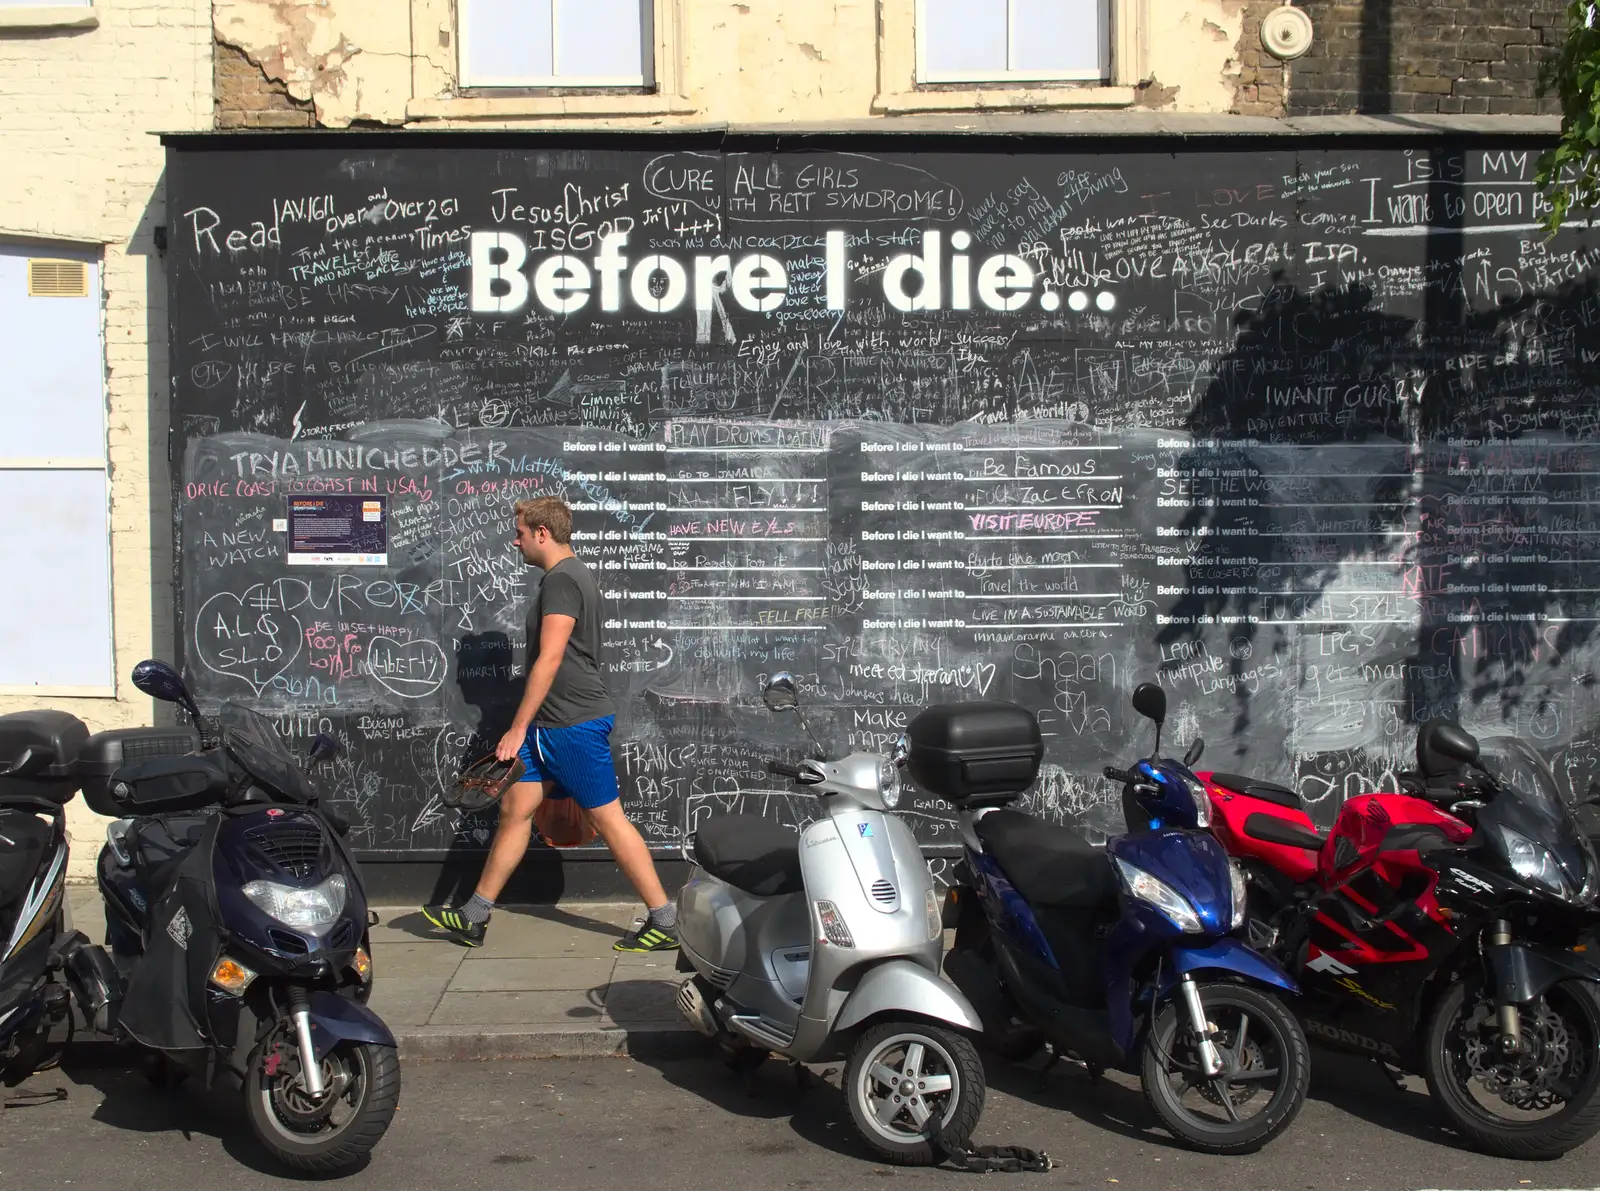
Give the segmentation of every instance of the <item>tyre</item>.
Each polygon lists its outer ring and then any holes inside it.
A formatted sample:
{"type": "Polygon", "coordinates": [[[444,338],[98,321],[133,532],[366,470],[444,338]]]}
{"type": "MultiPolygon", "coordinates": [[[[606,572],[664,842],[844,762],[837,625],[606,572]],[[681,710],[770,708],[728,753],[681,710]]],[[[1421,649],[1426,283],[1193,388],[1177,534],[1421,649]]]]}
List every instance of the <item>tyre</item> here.
{"type": "Polygon", "coordinates": [[[1142,1068],[1144,1092],[1153,1110],[1173,1135],[1195,1150],[1219,1155],[1255,1152],[1287,1128],[1303,1105],[1309,1082],[1309,1053],[1305,1037],[1294,1015],[1275,997],[1251,987],[1226,983],[1199,984],[1198,991],[1208,1023],[1220,1033],[1215,1040],[1225,1066],[1214,1079],[1204,1076],[1185,1004],[1175,995],[1160,1008],[1145,1040],[1142,1068]]]}
{"type": "Polygon", "coordinates": [[[1469,1145],[1484,1152],[1513,1159],[1533,1160],[1558,1158],[1600,1132],[1600,998],[1594,985],[1581,981],[1563,981],[1520,1011],[1522,1048],[1518,1056],[1502,1057],[1496,1046],[1498,1031],[1496,1008],[1489,994],[1477,980],[1454,982],[1438,1002],[1428,1023],[1424,1072],[1430,1092],[1455,1129],[1469,1145]]]}
{"type": "Polygon", "coordinates": [[[965,1146],[981,1115],[987,1090],[982,1063],[971,1041],[957,1032],[912,1020],[882,1023],[863,1034],[852,1049],[843,1084],[854,1123],[871,1148],[883,1159],[899,1165],[926,1166],[941,1162],[946,1146],[965,1146]]]}
{"type": "Polygon", "coordinates": [[[297,1047],[286,1029],[270,1034],[252,1056],[244,1087],[245,1109],[252,1128],[261,1144],[280,1162],[295,1170],[325,1175],[344,1171],[362,1164],[389,1127],[397,1106],[402,1081],[395,1048],[365,1043],[341,1042],[322,1059],[322,1075],[327,1094],[315,1102],[305,1092],[300,1076],[297,1047]]]}

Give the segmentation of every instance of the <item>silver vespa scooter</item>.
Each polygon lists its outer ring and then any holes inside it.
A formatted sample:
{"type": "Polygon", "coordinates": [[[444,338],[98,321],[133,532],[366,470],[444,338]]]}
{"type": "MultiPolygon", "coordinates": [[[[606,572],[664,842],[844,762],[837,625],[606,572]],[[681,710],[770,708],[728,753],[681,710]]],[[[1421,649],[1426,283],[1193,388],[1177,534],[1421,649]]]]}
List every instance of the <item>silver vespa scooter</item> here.
{"type": "MultiPolygon", "coordinates": [[[[964,1145],[980,1118],[986,1092],[983,1068],[971,1037],[982,1033],[981,1019],[962,993],[940,976],[943,938],[942,905],[913,832],[891,811],[900,791],[898,761],[858,752],[835,762],[808,760],[796,767],[770,760],[767,768],[820,798],[823,814],[799,834],[758,814],[713,817],[693,834],[694,869],[679,896],[680,967],[695,972],[679,986],[678,1006],[690,1023],[718,1043],[730,1065],[749,1068],[773,1052],[801,1063],[824,1063],[848,1057],[844,1086],[853,1120],[869,1145],[889,1162],[926,1166],[942,1160],[944,1144],[964,1145]]],[[[762,689],[769,710],[799,712],[797,685],[788,673],[778,673],[762,689]]]]}

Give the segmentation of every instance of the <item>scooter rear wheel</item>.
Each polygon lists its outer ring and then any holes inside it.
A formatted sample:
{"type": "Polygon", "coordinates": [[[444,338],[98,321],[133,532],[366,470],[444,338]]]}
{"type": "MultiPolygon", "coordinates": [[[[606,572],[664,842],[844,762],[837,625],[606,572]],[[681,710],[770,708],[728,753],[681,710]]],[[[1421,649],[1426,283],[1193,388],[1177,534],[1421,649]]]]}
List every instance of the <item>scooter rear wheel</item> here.
{"type": "Polygon", "coordinates": [[[962,1034],[914,1020],[884,1022],[864,1033],[853,1048],[843,1083],[853,1120],[869,1146],[886,1161],[902,1165],[926,1166],[938,1163],[945,1153],[938,1140],[958,1147],[966,1144],[982,1113],[986,1092],[983,1066],[974,1044],[962,1034]]]}
{"type": "Polygon", "coordinates": [[[1225,1066],[1219,1077],[1207,1079],[1201,1070],[1196,1043],[1183,1004],[1174,997],[1163,1004],[1146,1036],[1141,1074],[1146,1098],[1165,1126],[1190,1148],[1211,1154],[1253,1153],[1286,1129],[1302,1107],[1309,1083],[1309,1050],[1298,1020],[1278,999],[1256,989],[1229,983],[1200,984],[1198,990],[1206,1019],[1220,1034],[1215,1039],[1225,1066]]]}

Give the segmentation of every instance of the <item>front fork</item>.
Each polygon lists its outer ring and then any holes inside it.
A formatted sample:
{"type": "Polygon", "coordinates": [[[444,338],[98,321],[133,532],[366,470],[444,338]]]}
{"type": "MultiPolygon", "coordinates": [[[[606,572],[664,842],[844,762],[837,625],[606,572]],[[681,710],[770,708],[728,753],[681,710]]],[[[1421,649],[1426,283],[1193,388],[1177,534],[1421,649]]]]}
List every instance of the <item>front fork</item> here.
{"type": "MultiPolygon", "coordinates": [[[[1520,1018],[1518,1005],[1503,999],[1503,990],[1498,990],[1502,995],[1497,998],[1497,1019],[1499,1028],[1498,1045],[1503,1055],[1515,1055],[1521,1050],[1520,1018]]],[[[1509,921],[1501,919],[1495,921],[1490,928],[1487,942],[1492,946],[1509,946],[1513,940],[1509,921]]]]}
{"type": "Polygon", "coordinates": [[[1216,1031],[1212,1028],[1205,1014],[1197,985],[1192,975],[1187,974],[1181,977],[1179,984],[1180,992],[1188,1014],[1191,1028],[1197,1040],[1197,1049],[1203,1074],[1208,1078],[1214,1078],[1224,1071],[1224,1061],[1214,1039],[1216,1031]]]}
{"type": "Polygon", "coordinates": [[[288,990],[290,1006],[290,1019],[296,1035],[302,1079],[306,1093],[313,1099],[320,1099],[325,1093],[321,1065],[316,1056],[311,1030],[309,998],[305,989],[297,985],[291,985],[288,990]]]}

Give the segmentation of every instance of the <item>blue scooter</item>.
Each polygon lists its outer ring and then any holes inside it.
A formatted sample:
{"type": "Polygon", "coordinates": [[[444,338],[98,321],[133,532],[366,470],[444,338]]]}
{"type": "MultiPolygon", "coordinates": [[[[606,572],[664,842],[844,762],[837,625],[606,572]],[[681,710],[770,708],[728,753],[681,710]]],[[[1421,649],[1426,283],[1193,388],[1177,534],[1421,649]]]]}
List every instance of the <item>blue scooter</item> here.
{"type": "Polygon", "coordinates": [[[349,826],[325,806],[305,770],[337,752],[337,741],[320,736],[304,765],[289,753],[269,721],[239,704],[224,704],[214,725],[202,717],[176,671],[158,661],[144,661],[134,669],[133,684],[147,696],[185,706],[199,734],[155,728],[118,730],[90,738],[78,752],[78,776],[90,808],[114,817],[97,865],[110,951],[84,946],[68,956],[64,975],[85,1015],[96,1028],[149,1051],[169,1078],[211,1077],[225,1067],[242,1081],[245,1112],[259,1141],[282,1164],[325,1176],[359,1166],[386,1132],[399,1100],[400,1072],[394,1035],[367,1005],[372,985],[368,912],[360,873],[342,838],[349,826]],[[177,752],[189,740],[200,748],[177,752]]]}
{"type": "MultiPolygon", "coordinates": [[[[1309,1080],[1309,1054],[1303,1030],[1276,994],[1299,991],[1289,974],[1233,936],[1244,924],[1246,892],[1242,875],[1204,826],[1210,809],[1205,790],[1184,765],[1152,758],[1130,771],[1107,769],[1106,776],[1123,783],[1130,830],[1099,851],[1074,831],[1007,808],[1034,782],[1044,750],[1035,716],[1011,703],[979,702],[929,707],[910,723],[899,754],[916,785],[953,803],[959,814],[966,872],[956,891],[957,929],[944,971],[972,1002],[996,1048],[1018,1057],[1044,1043],[1083,1062],[1094,1075],[1111,1068],[1141,1075],[1146,1098],[1164,1125],[1190,1148],[1211,1153],[1254,1152],[1288,1127],[1303,1104],[1309,1080]]],[[[1157,723],[1157,756],[1166,700],[1161,688],[1145,683],[1133,695],[1134,708],[1157,723]]]]}

